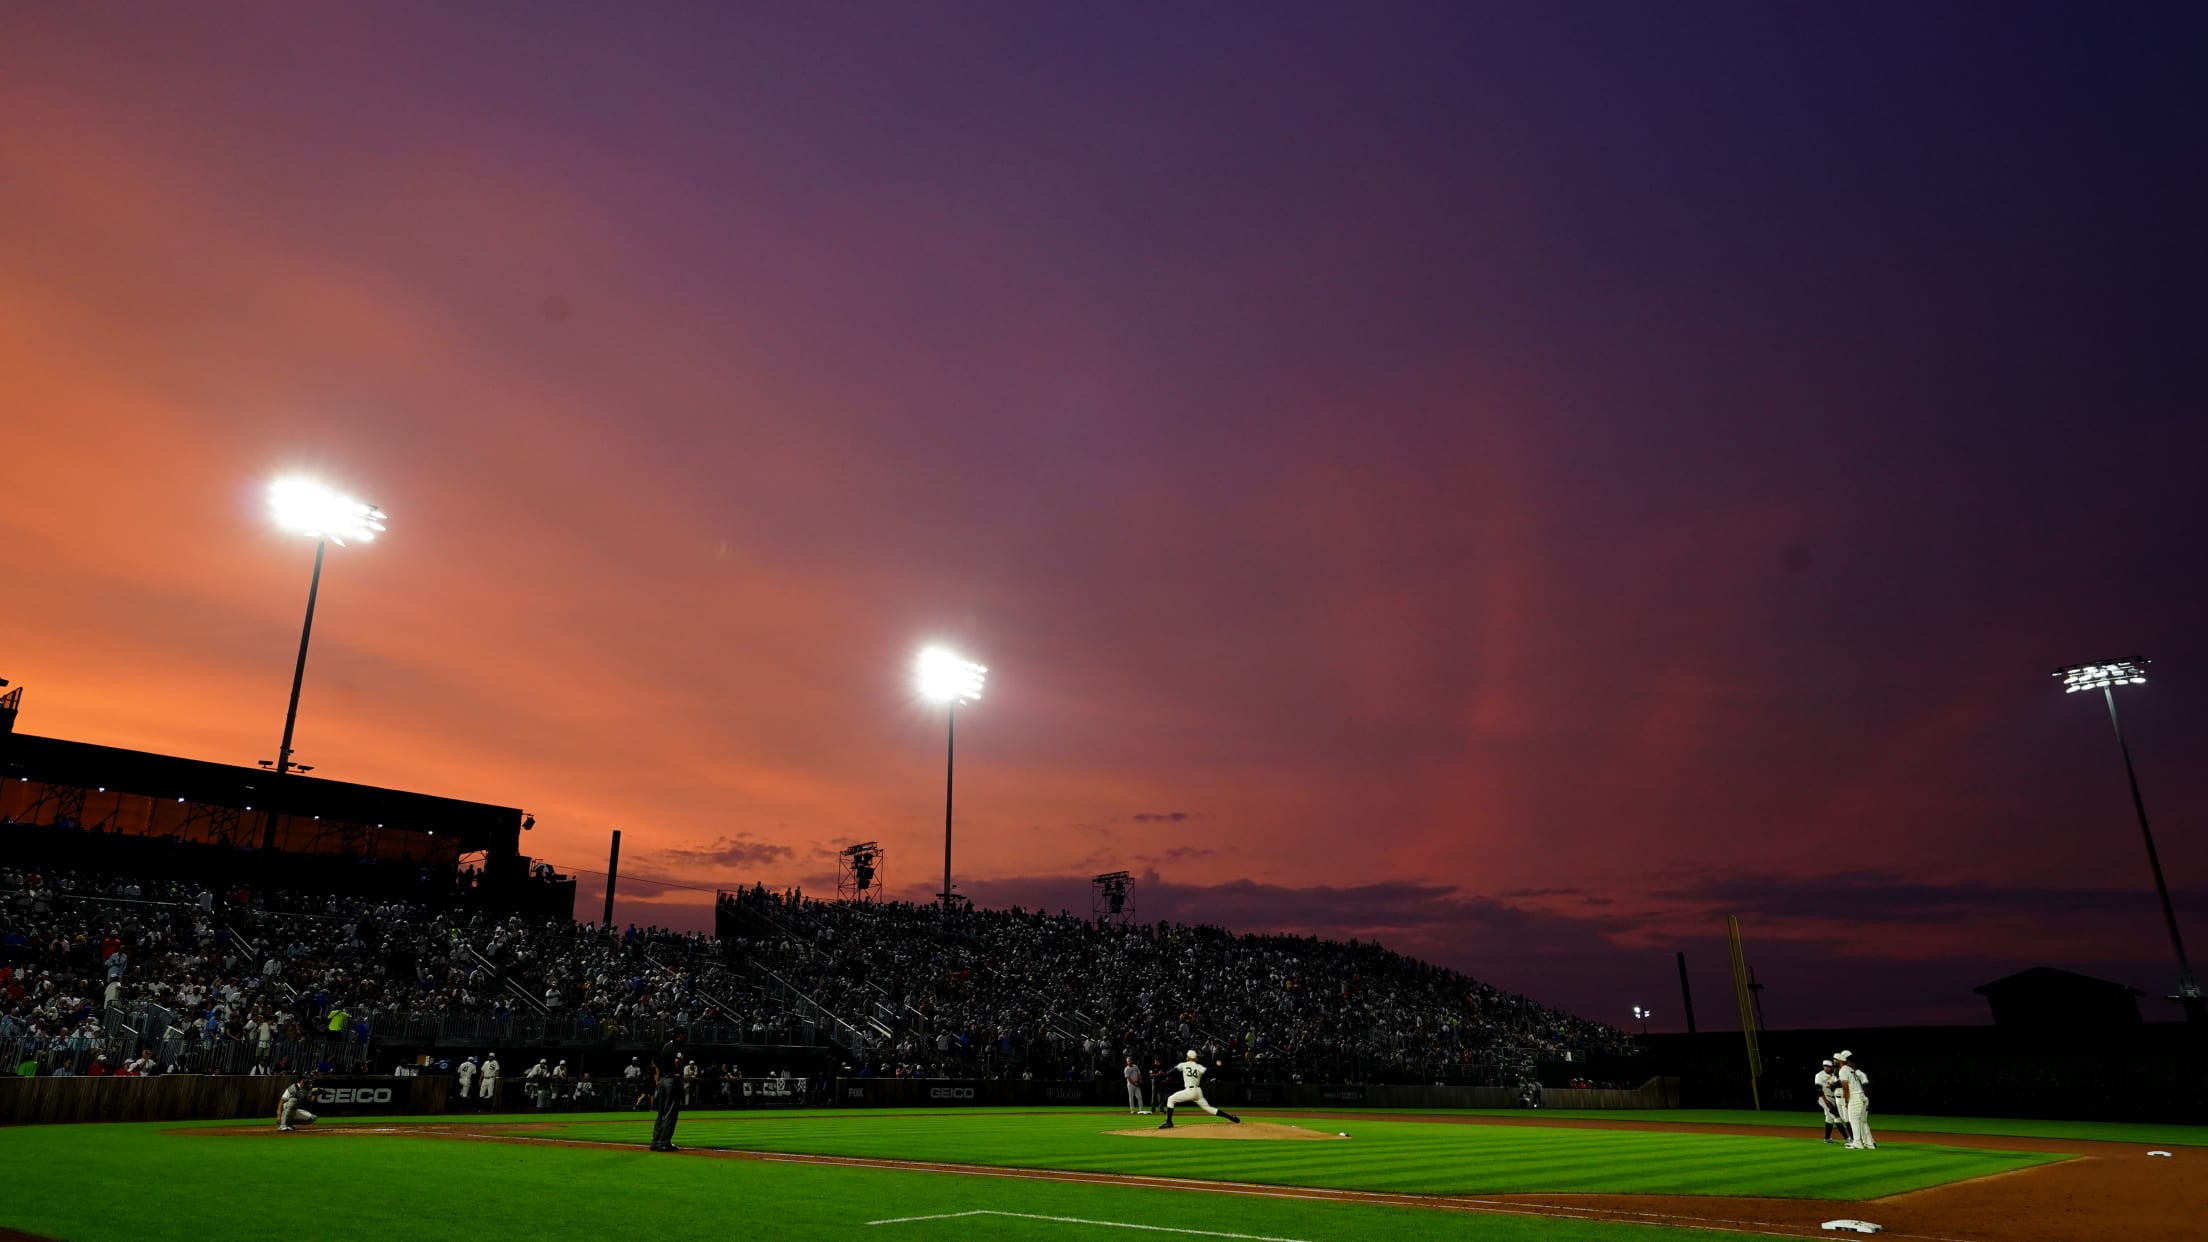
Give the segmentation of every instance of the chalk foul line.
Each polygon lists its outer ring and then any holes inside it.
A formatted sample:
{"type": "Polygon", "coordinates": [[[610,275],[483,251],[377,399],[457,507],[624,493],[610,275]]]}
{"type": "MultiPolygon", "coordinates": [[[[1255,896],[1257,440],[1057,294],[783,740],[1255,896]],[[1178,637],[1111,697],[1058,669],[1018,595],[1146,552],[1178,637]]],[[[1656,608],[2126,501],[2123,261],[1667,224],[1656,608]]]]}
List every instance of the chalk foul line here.
{"type": "Polygon", "coordinates": [[[1251,1242],[1302,1242],[1302,1240],[1250,1234],[1172,1227],[985,1209],[950,1213],[893,1218],[865,1222],[870,1226],[886,1225],[987,1216],[996,1216],[1059,1223],[1074,1223],[1094,1226],[1244,1240],[1251,1242]]]}

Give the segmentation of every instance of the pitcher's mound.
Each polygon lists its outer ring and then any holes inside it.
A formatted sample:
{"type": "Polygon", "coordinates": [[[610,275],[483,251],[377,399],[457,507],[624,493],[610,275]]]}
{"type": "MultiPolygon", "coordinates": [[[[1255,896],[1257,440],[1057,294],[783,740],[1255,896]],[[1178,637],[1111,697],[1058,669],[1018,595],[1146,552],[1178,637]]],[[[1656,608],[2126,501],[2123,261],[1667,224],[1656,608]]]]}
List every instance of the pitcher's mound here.
{"type": "Polygon", "coordinates": [[[1112,1135],[1169,1139],[1240,1140],[1339,1140],[1347,1136],[1287,1124],[1252,1121],[1239,1124],[1220,1122],[1180,1123],[1170,1129],[1150,1128],[1110,1131],[1112,1135]]]}

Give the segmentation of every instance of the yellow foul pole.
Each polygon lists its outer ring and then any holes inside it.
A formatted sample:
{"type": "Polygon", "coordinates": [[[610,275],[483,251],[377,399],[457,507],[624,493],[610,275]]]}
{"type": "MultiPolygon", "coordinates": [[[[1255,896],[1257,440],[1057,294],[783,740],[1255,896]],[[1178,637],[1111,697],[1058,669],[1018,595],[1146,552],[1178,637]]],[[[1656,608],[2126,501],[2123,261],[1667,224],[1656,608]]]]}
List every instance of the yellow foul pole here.
{"type": "Polygon", "coordinates": [[[1737,999],[1748,1062],[1752,1102],[1757,1110],[1761,1109],[1759,1080],[1762,1072],[1758,1031],[1737,916],[1727,915],[1726,926],[1737,999]]]}

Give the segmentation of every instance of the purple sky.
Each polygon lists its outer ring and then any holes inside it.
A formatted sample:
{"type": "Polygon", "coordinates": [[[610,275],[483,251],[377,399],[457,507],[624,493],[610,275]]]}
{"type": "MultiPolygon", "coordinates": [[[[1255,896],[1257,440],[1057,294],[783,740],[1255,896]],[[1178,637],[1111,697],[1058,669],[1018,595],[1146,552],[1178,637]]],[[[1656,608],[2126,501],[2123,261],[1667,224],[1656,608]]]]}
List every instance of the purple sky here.
{"type": "Polygon", "coordinates": [[[835,848],[879,838],[900,894],[927,893],[940,866],[942,719],[913,701],[905,668],[921,642],[947,641],[992,667],[988,697],[960,715],[958,876],[979,901],[1086,908],[1089,874],[1133,869],[1143,915],[1373,938],[1607,1020],[1642,1002],[1678,1026],[1672,950],[1690,953],[1704,1025],[1728,1024],[1721,918],[1741,914],[1773,1026],[1983,1019],[1973,984],[2048,962],[2167,992],[2175,975],[2103,710],[2047,677],[2057,664],[2144,653],[2157,662],[2123,707],[2181,917],[2208,955],[2208,594],[2198,576],[2208,247],[2208,12],[2196,5],[1298,5],[14,6],[0,24],[0,674],[29,686],[24,730],[245,763],[274,754],[310,552],[262,523],[258,491],[277,472],[314,471],[390,512],[388,539],[331,554],[300,723],[300,756],[321,774],[529,807],[545,858],[595,868],[615,827],[630,871],[695,888],[624,883],[624,917],[699,927],[714,884],[832,887],[835,848]]]}

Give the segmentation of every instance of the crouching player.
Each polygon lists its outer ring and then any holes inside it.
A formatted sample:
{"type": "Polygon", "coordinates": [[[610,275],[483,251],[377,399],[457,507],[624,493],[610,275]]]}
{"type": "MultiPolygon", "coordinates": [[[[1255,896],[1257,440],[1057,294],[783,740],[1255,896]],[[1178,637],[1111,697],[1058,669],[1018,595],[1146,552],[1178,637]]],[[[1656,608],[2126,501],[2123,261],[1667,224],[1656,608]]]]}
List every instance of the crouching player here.
{"type": "Polygon", "coordinates": [[[1193,1103],[1211,1115],[1226,1117],[1232,1123],[1241,1124],[1241,1118],[1212,1106],[1205,1098],[1200,1084],[1207,1069],[1200,1063],[1199,1054],[1194,1050],[1189,1050],[1184,1061],[1175,1067],[1184,1084],[1183,1089],[1170,1096],[1165,1103],[1166,1120],[1159,1129],[1174,1128],[1174,1109],[1184,1104],[1193,1103]]]}
{"type": "Polygon", "coordinates": [[[317,1120],[317,1114],[306,1110],[304,1105],[312,1101],[313,1089],[303,1077],[295,1080],[282,1091],[278,1112],[279,1131],[292,1131],[296,1125],[308,1124],[317,1120]]]}

